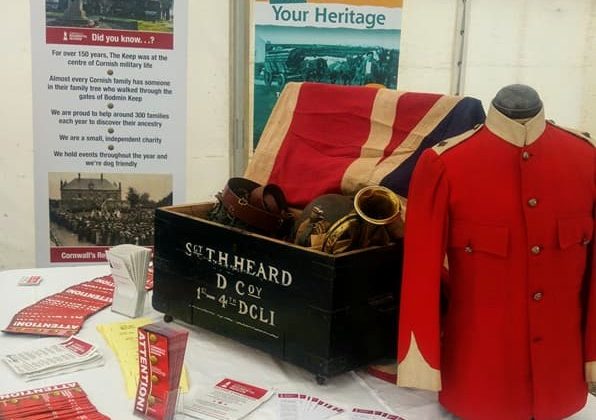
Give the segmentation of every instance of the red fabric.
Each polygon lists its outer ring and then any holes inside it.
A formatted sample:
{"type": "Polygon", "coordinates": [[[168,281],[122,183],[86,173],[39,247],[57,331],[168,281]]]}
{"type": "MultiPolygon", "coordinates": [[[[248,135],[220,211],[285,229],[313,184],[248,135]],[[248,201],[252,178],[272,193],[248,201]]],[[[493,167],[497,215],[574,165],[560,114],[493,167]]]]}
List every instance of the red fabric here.
{"type": "Polygon", "coordinates": [[[316,83],[288,83],[282,92],[262,135],[255,153],[249,163],[245,176],[261,184],[273,183],[281,187],[291,207],[303,208],[317,196],[329,193],[355,194],[364,185],[383,185],[406,197],[412,170],[421,151],[449,137],[457,135],[484,121],[485,114],[480,102],[476,99],[427,93],[407,92],[359,86],[344,86],[316,83]],[[408,144],[400,148],[406,139],[408,144]],[[396,159],[387,161],[388,156],[396,159]]]}
{"type": "Polygon", "coordinates": [[[586,402],[587,388],[584,376],[584,362],[596,361],[596,286],[593,245],[584,245],[589,239],[593,244],[596,166],[594,146],[554,126],[547,124],[545,131],[534,143],[522,148],[505,141],[484,127],[470,138],[440,154],[435,150],[425,150],[415,169],[408,203],[398,345],[398,362],[404,360],[413,333],[424,359],[435,369],[440,369],[442,385],[440,401],[451,412],[464,419],[556,419],[568,416],[581,409],[586,402]],[[449,277],[441,281],[444,251],[449,257],[449,277]],[[447,306],[442,315],[440,308],[441,289],[447,290],[447,306]],[[530,160],[521,159],[523,150],[530,152],[530,160]],[[529,198],[537,198],[537,206],[528,205],[529,198]],[[542,247],[537,255],[531,251],[534,246],[542,247]],[[582,318],[588,323],[582,330],[582,318]]]}
{"type": "Polygon", "coordinates": [[[393,135],[391,140],[384,152],[384,158],[391,155],[394,151],[405,139],[442,95],[431,94],[405,93],[400,99],[397,105],[396,112],[396,116],[393,128],[393,135]]]}
{"type": "Polygon", "coordinates": [[[370,116],[377,89],[357,87],[344,87],[340,89],[333,85],[321,85],[304,84],[301,89],[290,128],[278,153],[269,181],[282,187],[289,203],[296,206],[303,207],[315,197],[327,193],[339,193],[343,174],[347,168],[360,154],[361,147],[367,139],[370,129],[370,116]]]}
{"type": "Polygon", "coordinates": [[[419,349],[432,368],[440,370],[440,344],[437,338],[440,336],[439,314],[440,310],[440,290],[439,283],[442,274],[445,251],[444,242],[444,231],[447,225],[447,210],[448,188],[445,178],[442,163],[429,164],[429,160],[436,160],[436,155],[426,151],[418,163],[421,169],[415,169],[411,187],[413,197],[408,200],[408,206],[406,214],[405,237],[404,277],[407,281],[402,281],[399,325],[398,334],[398,362],[404,360],[410,346],[411,333],[415,332],[419,349]],[[416,313],[412,313],[415,308],[420,308],[416,313]],[[415,176],[422,171],[423,176],[415,176]],[[425,281],[415,281],[416,277],[425,281]]]}

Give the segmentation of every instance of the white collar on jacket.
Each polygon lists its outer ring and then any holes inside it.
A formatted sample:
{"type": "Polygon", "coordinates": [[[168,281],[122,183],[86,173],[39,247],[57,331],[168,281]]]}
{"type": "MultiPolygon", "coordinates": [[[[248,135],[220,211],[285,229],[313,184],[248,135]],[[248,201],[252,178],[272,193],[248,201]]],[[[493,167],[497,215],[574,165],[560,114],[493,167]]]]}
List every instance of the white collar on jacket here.
{"type": "Polygon", "coordinates": [[[499,111],[491,104],[489,108],[485,124],[488,129],[494,134],[506,141],[518,147],[522,147],[530,145],[540,137],[544,131],[546,126],[543,108],[533,117],[525,122],[509,118],[499,111]]]}

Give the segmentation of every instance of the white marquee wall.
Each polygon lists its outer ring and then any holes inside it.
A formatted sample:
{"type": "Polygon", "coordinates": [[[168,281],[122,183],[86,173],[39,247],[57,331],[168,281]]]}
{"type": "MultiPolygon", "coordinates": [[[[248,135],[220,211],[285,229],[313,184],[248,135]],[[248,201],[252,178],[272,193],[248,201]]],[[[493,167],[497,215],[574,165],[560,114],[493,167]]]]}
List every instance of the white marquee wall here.
{"type": "MultiPolygon", "coordinates": [[[[596,51],[594,46],[596,29],[596,0],[467,0],[467,26],[463,76],[461,80],[462,93],[482,100],[486,107],[500,88],[511,83],[523,83],[534,87],[542,96],[548,117],[561,124],[596,133],[596,51]]],[[[1,140],[0,167],[0,269],[34,266],[33,152],[31,102],[31,59],[29,1],[0,0],[5,18],[0,28],[0,50],[3,99],[0,103],[1,140]]],[[[187,201],[209,200],[230,175],[229,170],[229,39],[231,2],[248,0],[189,0],[187,162],[187,201]]],[[[399,88],[404,90],[446,93],[454,92],[456,84],[455,63],[459,52],[458,15],[464,0],[405,0],[400,65],[399,88]]]]}

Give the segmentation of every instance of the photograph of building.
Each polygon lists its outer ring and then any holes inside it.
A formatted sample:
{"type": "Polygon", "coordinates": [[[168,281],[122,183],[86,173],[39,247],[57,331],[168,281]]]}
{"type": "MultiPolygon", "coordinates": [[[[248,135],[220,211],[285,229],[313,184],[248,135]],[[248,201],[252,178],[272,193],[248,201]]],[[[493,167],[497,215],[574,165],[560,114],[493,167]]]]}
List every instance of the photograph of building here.
{"type": "Polygon", "coordinates": [[[155,207],[172,204],[171,181],[170,176],[140,174],[136,175],[92,173],[49,173],[51,195],[49,200],[50,226],[49,238],[52,246],[109,246],[125,243],[131,243],[139,245],[153,245],[154,232],[153,221],[155,207]]]}

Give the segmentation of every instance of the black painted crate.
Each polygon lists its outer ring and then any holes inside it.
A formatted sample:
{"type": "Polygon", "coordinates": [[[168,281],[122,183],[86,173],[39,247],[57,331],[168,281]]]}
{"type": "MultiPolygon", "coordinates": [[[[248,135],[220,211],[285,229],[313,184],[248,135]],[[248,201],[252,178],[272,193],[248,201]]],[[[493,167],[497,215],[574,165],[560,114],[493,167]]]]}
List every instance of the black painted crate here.
{"type": "Polygon", "coordinates": [[[156,210],[153,307],[167,316],[213,331],[292,363],[314,373],[319,381],[381,359],[395,357],[397,315],[402,252],[402,243],[353,251],[333,256],[209,221],[205,217],[212,204],[211,203],[165,207],[156,210]]]}

